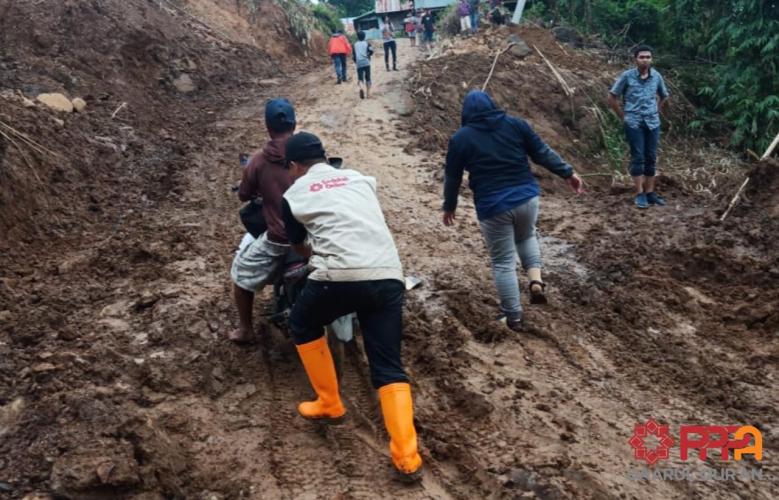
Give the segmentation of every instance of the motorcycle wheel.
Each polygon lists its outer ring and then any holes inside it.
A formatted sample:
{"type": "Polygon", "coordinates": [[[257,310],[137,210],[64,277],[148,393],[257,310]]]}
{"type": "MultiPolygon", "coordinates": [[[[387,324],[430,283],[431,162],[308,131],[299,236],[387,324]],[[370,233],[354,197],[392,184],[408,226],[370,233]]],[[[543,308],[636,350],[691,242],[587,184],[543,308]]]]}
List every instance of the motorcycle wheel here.
{"type": "Polygon", "coordinates": [[[326,333],[328,345],[332,355],[336,372],[337,378],[340,382],[342,378],[344,361],[344,346],[343,342],[339,341],[334,332],[330,328],[326,328],[326,333]]]}

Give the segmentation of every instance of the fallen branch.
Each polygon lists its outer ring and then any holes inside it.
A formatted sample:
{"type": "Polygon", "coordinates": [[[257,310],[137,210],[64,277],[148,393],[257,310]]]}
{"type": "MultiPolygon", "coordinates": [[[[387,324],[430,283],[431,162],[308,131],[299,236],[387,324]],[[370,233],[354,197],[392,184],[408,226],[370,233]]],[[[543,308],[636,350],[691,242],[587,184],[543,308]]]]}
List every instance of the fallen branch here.
{"type": "Polygon", "coordinates": [[[755,152],[748,148],[747,149],[746,151],[748,155],[756,161],[761,161],[761,158],[755,152]]]}
{"type": "MultiPolygon", "coordinates": [[[[751,179],[748,175],[732,199],[728,207],[719,220],[723,222],[737,203],[742,193],[751,179]]],[[[778,133],[773,141],[766,150],[760,159],[761,161],[768,158],[779,143],[779,135],[778,133]]]]}
{"type": "Polygon", "coordinates": [[[720,221],[724,221],[731,211],[735,206],[741,194],[749,182],[750,178],[748,176],[740,187],[731,201],[725,213],[721,216],[720,221]]]}
{"type": "Polygon", "coordinates": [[[764,160],[768,158],[779,143],[779,132],[776,137],[775,137],[773,141],[760,159],[764,160]]]}
{"type": "Polygon", "coordinates": [[[56,158],[62,158],[62,156],[52,151],[33,140],[29,136],[24,133],[17,130],[4,122],[0,121],[0,126],[4,127],[8,132],[14,134],[18,138],[25,143],[32,149],[41,154],[48,154],[56,158]]]}
{"type": "Polygon", "coordinates": [[[499,50],[496,54],[494,59],[489,73],[481,89],[483,91],[485,91],[488,84],[492,76],[498,60],[501,54],[505,53],[507,51],[517,43],[511,42],[503,50],[499,50]]]}
{"type": "Polygon", "coordinates": [[[550,69],[555,77],[561,85],[565,93],[569,97],[573,97],[574,91],[565,81],[557,70],[552,64],[534,44],[533,47],[543,60],[550,69]]]}
{"type": "Polygon", "coordinates": [[[126,104],[128,103],[124,102],[112,113],[111,118],[114,119],[119,112],[121,110],[128,105],[126,104]]]}
{"type": "Polygon", "coordinates": [[[598,173],[579,174],[579,177],[586,178],[586,177],[590,177],[603,176],[612,177],[620,174],[608,173],[604,173],[600,172],[598,173]]]}

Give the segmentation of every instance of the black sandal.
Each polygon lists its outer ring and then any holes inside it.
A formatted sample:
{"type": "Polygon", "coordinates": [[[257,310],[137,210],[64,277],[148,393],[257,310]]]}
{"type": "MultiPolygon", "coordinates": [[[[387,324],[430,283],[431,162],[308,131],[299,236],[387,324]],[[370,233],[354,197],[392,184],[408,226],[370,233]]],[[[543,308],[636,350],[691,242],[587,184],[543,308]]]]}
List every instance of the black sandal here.
{"type": "Polygon", "coordinates": [[[543,282],[536,280],[531,280],[528,286],[529,291],[530,295],[530,300],[531,304],[547,304],[548,302],[544,292],[545,292],[546,284],[543,282]],[[534,285],[538,285],[541,287],[541,291],[534,291],[534,285]]]}

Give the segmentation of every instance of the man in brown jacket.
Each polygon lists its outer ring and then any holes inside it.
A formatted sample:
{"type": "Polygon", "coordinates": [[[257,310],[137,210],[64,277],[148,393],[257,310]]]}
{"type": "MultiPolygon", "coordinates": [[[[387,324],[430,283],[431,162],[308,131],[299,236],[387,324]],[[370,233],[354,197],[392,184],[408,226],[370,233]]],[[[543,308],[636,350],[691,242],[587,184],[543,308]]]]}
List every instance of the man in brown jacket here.
{"type": "Polygon", "coordinates": [[[227,335],[229,339],[238,342],[249,340],[252,334],[252,313],[254,294],[269,282],[289,249],[289,245],[282,218],[282,196],[292,182],[288,171],[285,167],[285,142],[294,132],[296,124],[294,109],[289,100],[278,98],[267,101],[265,111],[265,121],[270,139],[263,149],[255,153],[244,171],[238,194],[243,202],[259,197],[263,200],[262,212],[268,227],[267,231],[237,253],[232,263],[231,276],[234,283],[234,298],[239,315],[240,327],[227,335]]]}

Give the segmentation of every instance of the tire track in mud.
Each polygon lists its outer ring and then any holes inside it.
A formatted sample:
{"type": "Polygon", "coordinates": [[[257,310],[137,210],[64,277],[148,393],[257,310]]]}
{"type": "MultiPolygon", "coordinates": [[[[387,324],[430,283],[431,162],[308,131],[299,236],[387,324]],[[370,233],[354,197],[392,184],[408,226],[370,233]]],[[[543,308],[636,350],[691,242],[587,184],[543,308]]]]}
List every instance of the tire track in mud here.
{"type": "Polygon", "coordinates": [[[291,340],[285,339],[290,343],[284,347],[276,345],[277,341],[272,335],[272,329],[267,329],[262,335],[261,349],[264,366],[263,374],[269,403],[266,417],[270,427],[265,447],[270,453],[271,471],[280,490],[286,498],[315,497],[326,491],[345,491],[345,485],[342,481],[332,454],[335,450],[323,449],[321,435],[316,435],[303,419],[296,415],[295,405],[306,394],[303,383],[307,383],[305,375],[301,376],[302,366],[295,366],[293,355],[294,347],[291,340]]]}

